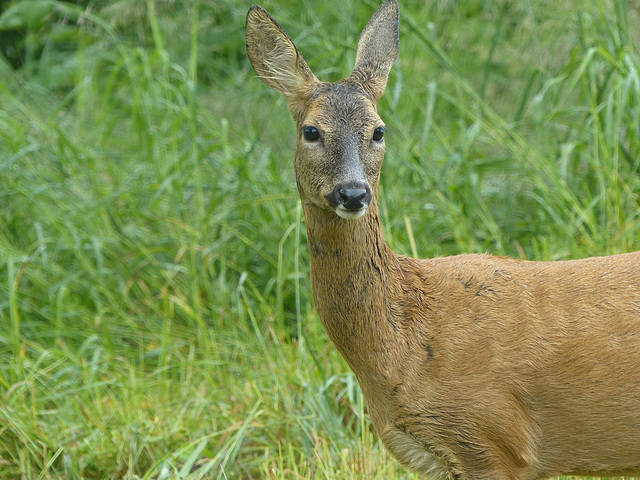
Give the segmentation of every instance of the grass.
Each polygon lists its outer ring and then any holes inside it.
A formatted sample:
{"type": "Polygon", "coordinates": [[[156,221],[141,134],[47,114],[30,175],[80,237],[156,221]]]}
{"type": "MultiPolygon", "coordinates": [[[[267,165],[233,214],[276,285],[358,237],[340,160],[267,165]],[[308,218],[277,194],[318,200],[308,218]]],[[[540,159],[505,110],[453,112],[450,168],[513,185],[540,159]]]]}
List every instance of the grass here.
{"type": "MultiPolygon", "coordinates": [[[[244,54],[243,25],[248,4],[232,1],[147,0],[90,2],[34,1],[27,16],[21,2],[8,2],[0,20],[0,42],[18,38],[23,49],[4,49],[6,60],[0,60],[0,320],[0,460],[0,478],[14,479],[362,479],[413,478],[384,451],[372,429],[355,379],[328,340],[313,310],[304,227],[291,166],[294,136],[285,103],[256,79],[244,54]]],[[[640,89],[638,53],[640,4],[630,0],[413,2],[401,1],[401,52],[379,109],[390,130],[380,189],[385,240],[398,252],[422,256],[478,252],[546,260],[631,251],[640,246],[640,89]]],[[[375,7],[374,2],[319,2],[283,0],[263,4],[282,23],[320,79],[336,80],[350,72],[358,33],[375,7]]]]}

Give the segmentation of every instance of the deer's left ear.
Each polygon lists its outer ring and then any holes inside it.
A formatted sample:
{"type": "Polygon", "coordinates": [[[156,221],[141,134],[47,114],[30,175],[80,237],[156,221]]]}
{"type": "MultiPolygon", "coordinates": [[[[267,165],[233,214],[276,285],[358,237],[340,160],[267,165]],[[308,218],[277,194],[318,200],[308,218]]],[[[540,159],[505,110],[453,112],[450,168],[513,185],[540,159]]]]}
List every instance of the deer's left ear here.
{"type": "Polygon", "coordinates": [[[318,81],[288,36],[280,26],[261,6],[253,5],[248,12],[246,22],[246,42],[247,54],[254,69],[262,81],[268,86],[276,90],[286,98],[290,107],[294,106],[304,101],[318,81]]]}
{"type": "Polygon", "coordinates": [[[397,57],[399,48],[399,12],[397,0],[387,0],[375,12],[363,30],[358,40],[355,66],[350,78],[363,86],[375,104],[383,94],[386,86],[389,73],[397,57]]]}

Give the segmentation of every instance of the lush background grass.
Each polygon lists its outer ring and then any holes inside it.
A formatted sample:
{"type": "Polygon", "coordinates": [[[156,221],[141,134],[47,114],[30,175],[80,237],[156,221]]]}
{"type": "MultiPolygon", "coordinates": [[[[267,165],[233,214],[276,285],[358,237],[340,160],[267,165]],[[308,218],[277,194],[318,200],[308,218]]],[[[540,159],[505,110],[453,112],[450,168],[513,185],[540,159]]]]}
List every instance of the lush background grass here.
{"type": "MultiPolygon", "coordinates": [[[[312,307],[304,227],[291,167],[294,134],[284,101],[255,78],[244,53],[243,26],[249,3],[231,0],[12,1],[1,2],[0,31],[0,432],[0,478],[363,479],[412,478],[384,451],[372,430],[355,380],[324,334],[312,307]]],[[[401,52],[379,110],[390,128],[381,185],[383,227],[388,243],[398,252],[421,257],[479,251],[546,261],[640,249],[640,63],[635,47],[640,39],[640,2],[634,0],[401,1],[401,52]]],[[[320,79],[336,80],[351,72],[357,36],[378,2],[269,0],[262,4],[282,23],[320,79]]]]}

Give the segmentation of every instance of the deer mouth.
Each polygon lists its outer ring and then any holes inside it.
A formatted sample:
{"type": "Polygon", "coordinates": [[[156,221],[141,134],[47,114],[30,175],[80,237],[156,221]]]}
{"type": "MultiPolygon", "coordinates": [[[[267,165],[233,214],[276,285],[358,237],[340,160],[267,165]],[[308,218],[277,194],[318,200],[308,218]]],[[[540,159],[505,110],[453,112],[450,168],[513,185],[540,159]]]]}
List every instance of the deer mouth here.
{"type": "Polygon", "coordinates": [[[354,220],[364,215],[367,210],[368,206],[369,205],[365,205],[355,210],[350,210],[346,208],[346,207],[342,205],[338,205],[335,209],[335,213],[342,218],[350,220],[354,220]]]}

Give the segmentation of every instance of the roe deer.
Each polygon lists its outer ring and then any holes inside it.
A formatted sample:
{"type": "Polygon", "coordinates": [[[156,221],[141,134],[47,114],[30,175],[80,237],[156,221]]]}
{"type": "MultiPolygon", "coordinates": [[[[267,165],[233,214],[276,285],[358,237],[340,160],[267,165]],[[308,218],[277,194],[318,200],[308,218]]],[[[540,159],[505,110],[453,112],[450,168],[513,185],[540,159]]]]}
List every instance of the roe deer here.
{"type": "Polygon", "coordinates": [[[298,132],[294,166],[308,234],[312,288],[316,309],[328,335],[353,370],[361,386],[373,425],[387,448],[408,468],[436,479],[538,479],[562,474],[627,475],[640,474],[640,252],[572,261],[538,262],[472,254],[430,259],[414,259],[392,253],[382,238],[377,201],[377,186],[385,149],[383,124],[376,107],[398,52],[398,6],[396,0],[388,0],[377,9],[358,39],[354,71],[347,78],[332,84],[318,81],[286,33],[264,9],[253,5],[247,15],[246,42],[249,59],[262,82],[285,96],[298,132]]]}

